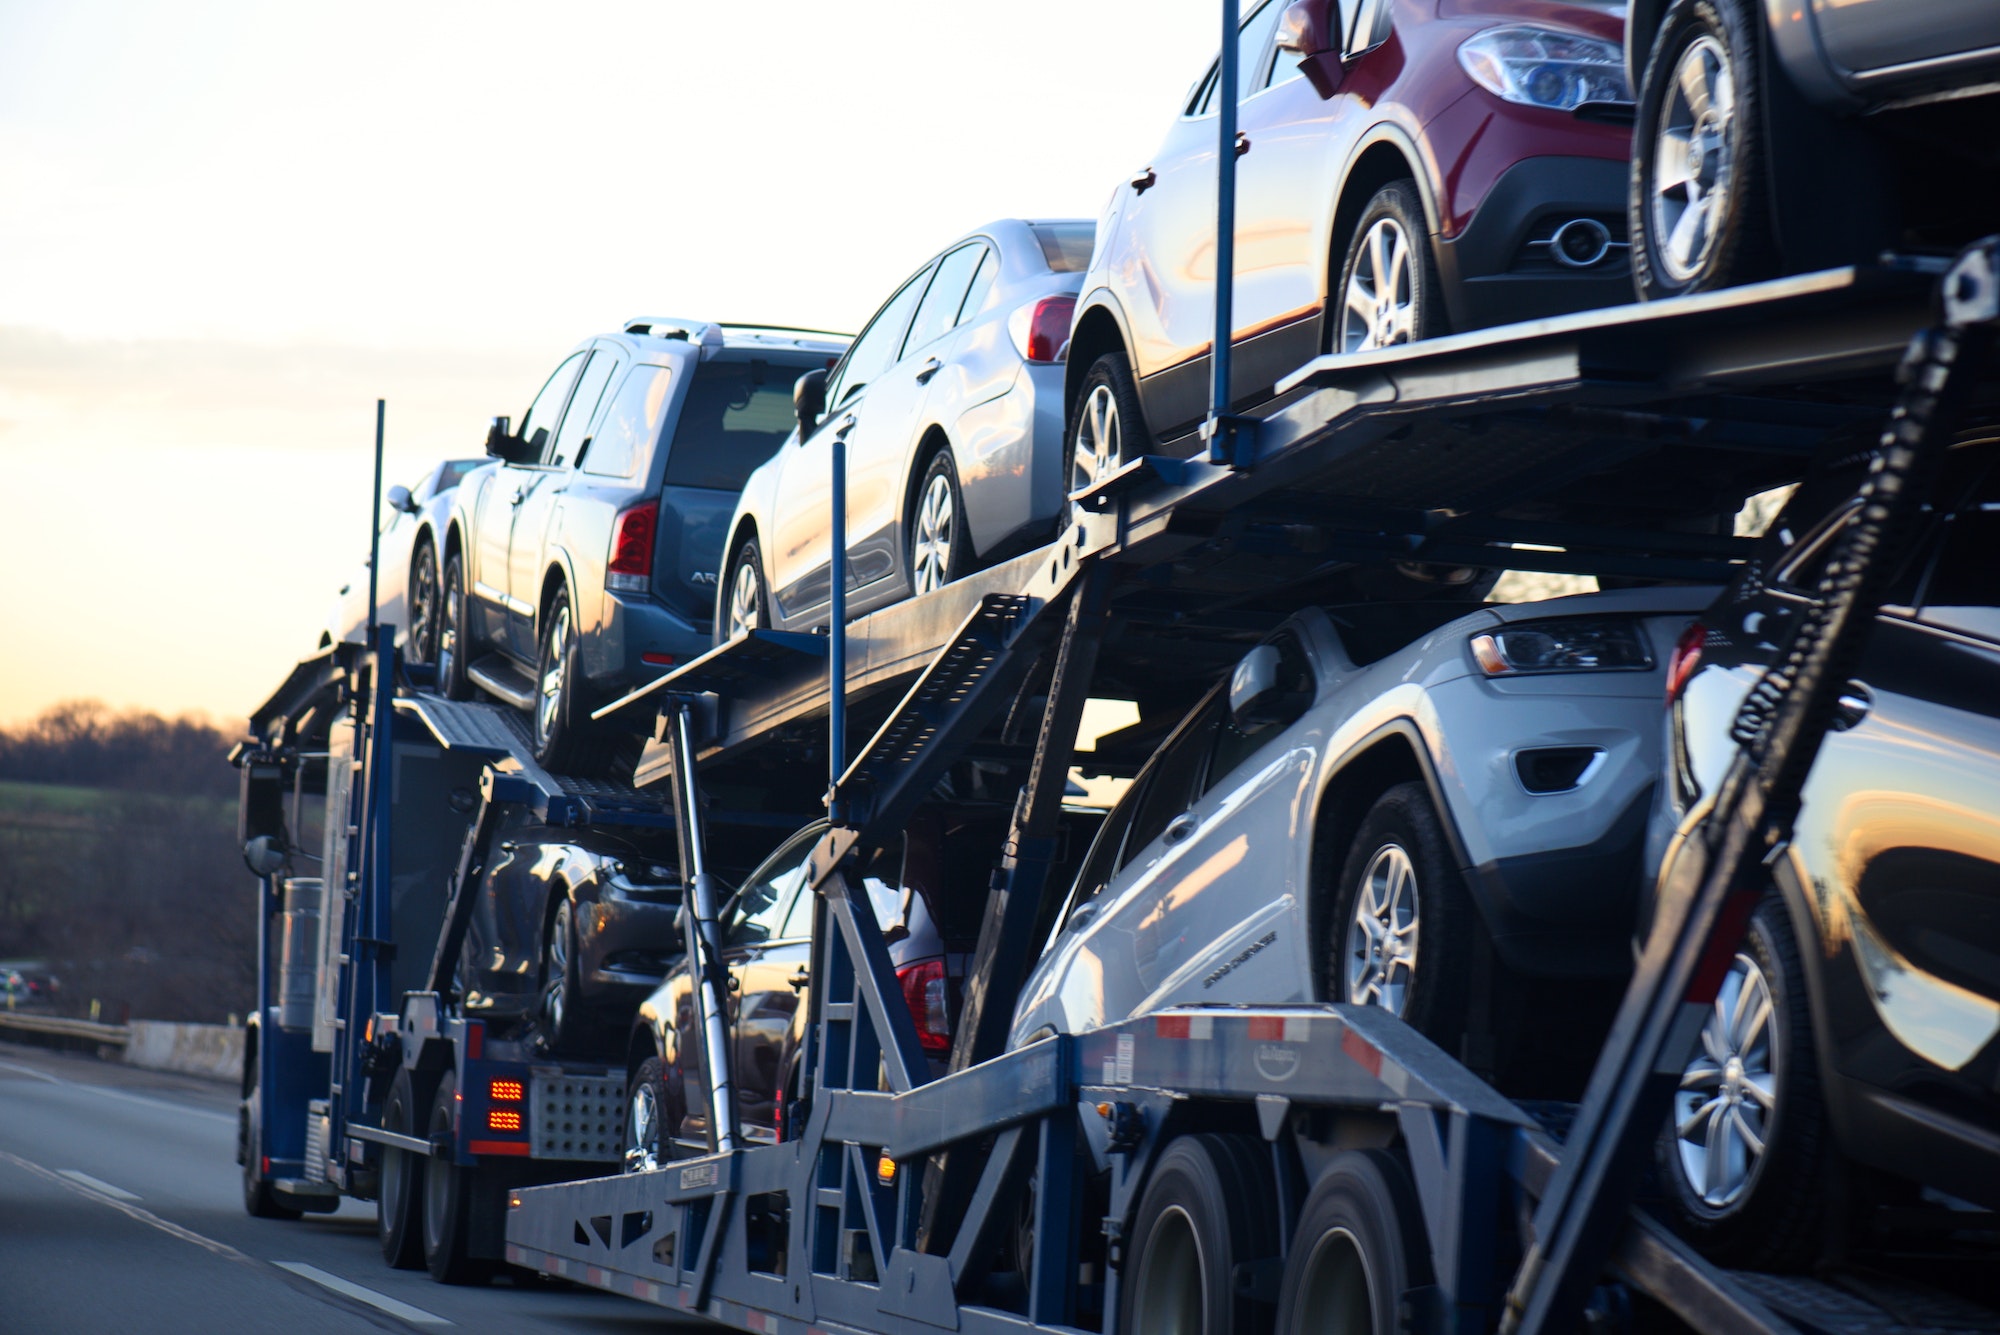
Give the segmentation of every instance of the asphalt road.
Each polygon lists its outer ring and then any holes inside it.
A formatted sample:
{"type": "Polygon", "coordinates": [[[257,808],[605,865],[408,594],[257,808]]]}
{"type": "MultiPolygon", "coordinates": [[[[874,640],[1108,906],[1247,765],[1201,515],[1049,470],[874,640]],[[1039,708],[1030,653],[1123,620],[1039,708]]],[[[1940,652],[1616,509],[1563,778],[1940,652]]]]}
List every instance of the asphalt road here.
{"type": "Polygon", "coordinates": [[[486,1333],[564,1331],[590,1335],[720,1328],[597,1291],[503,1279],[483,1288],[438,1286],[423,1271],[392,1271],[379,1258],[373,1205],[347,1201],[338,1213],[288,1221],[252,1219],[243,1212],[235,1156],[235,1093],[232,1086],[131,1068],[86,1057],[0,1043],[0,1335],[91,1335],[96,1332],[286,1332],[434,1331],[456,1326],[486,1333]]]}

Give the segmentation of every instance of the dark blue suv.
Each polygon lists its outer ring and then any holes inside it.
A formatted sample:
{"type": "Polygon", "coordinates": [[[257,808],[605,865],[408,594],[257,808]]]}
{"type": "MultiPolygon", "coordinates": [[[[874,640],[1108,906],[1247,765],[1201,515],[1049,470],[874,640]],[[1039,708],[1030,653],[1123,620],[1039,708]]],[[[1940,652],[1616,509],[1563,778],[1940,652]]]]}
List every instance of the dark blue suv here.
{"type": "Polygon", "coordinates": [[[648,317],[578,345],[549,377],[515,432],[507,418],[495,419],[486,448],[502,465],[476,474],[461,486],[446,533],[442,582],[446,603],[438,656],[439,688],[459,699],[476,687],[533,715],[537,759],[557,770],[588,770],[603,760],[604,737],[588,723],[592,708],[708,649],[725,529],[746,476],[777,449],[795,424],[792,385],[804,371],[828,367],[847,345],[841,335],[648,317]]]}

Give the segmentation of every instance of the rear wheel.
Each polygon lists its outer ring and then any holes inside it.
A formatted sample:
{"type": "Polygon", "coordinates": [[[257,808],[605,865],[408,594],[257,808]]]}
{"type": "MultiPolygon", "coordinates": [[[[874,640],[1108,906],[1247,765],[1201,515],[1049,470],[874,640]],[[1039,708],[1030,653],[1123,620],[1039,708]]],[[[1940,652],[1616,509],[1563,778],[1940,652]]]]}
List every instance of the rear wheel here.
{"type": "Polygon", "coordinates": [[[470,698],[471,688],[467,670],[471,644],[465,575],[462,555],[454,551],[446,558],[442,578],[442,600],[437,655],[438,690],[448,699],[463,700],[470,698]]]}
{"type": "MultiPolygon", "coordinates": [[[[493,1262],[468,1255],[471,1227],[471,1171],[457,1165],[449,1155],[431,1159],[423,1175],[422,1232],[425,1264],[434,1280],[449,1284],[478,1284],[492,1278],[493,1262]]],[[[447,1073],[443,1079],[432,1102],[428,1126],[431,1138],[455,1142],[457,1106],[456,1075],[447,1073]]]]}
{"type": "Polygon", "coordinates": [[[1745,0],[1679,0],[1666,13],[1651,48],[1639,90],[1628,208],[1635,288],[1643,300],[1722,288],[1765,276],[1774,268],[1766,198],[1770,186],[1760,138],[1763,110],[1757,44],[1764,18],[1745,0]]]}
{"type": "Polygon", "coordinates": [[[1237,1267],[1278,1255],[1277,1215],[1270,1150],[1253,1136],[1201,1134],[1177,1138],[1161,1156],[1137,1212],[1128,1267],[1129,1283],[1120,1304],[1119,1335],[1230,1335],[1269,1328],[1270,1309],[1237,1288],[1237,1267]]]}
{"type": "Polygon", "coordinates": [[[414,664],[429,665],[437,661],[441,611],[440,580],[434,547],[429,540],[419,543],[413,558],[408,581],[408,630],[406,640],[407,659],[414,664]]]}
{"type": "Polygon", "coordinates": [[[1341,271],[1340,284],[1331,302],[1331,350],[1351,354],[1410,342],[1444,333],[1447,326],[1440,280],[1430,247],[1423,205],[1414,181],[1404,179],[1385,184],[1370,199],[1355,227],[1341,271]]]}
{"type": "Polygon", "coordinates": [[[671,1160],[670,1142],[665,1132],[666,1110],[664,1067],[659,1057],[648,1057],[634,1074],[628,1087],[626,1106],[624,1169],[627,1173],[651,1171],[671,1160]]]}
{"type": "MultiPolygon", "coordinates": [[[[385,1263],[396,1269],[418,1269],[424,1264],[422,1220],[424,1158],[390,1145],[383,1148],[378,1207],[378,1238],[385,1263]]],[[[382,1124],[385,1131],[413,1136],[417,1123],[414,1094],[408,1071],[397,1074],[385,1105],[382,1124]]]]}
{"type": "Polygon", "coordinates": [[[1405,1290],[1431,1283],[1431,1267],[1416,1195],[1399,1160],[1381,1149],[1343,1152],[1314,1187],[1303,1207],[1292,1240],[1280,1290],[1278,1328],[1293,1335],[1393,1335],[1400,1330],[1399,1305],[1405,1290]]]}
{"type": "Polygon", "coordinates": [[[303,1212],[282,1203],[263,1174],[260,1074],[255,1056],[249,1058],[245,1081],[250,1092],[239,1108],[239,1153],[242,1166],[242,1191],[246,1213],[257,1218],[298,1219],[303,1212]]]}
{"type": "Polygon", "coordinates": [[[768,591],[757,541],[749,537],[737,547],[729,568],[728,594],[723,616],[718,623],[719,643],[724,643],[772,625],[768,591]]]}
{"type": "Polygon", "coordinates": [[[962,496],[949,448],[940,450],[932,459],[920,483],[909,533],[907,555],[913,596],[928,593],[957,580],[971,569],[972,559],[969,536],[966,532],[962,496]]]}
{"type": "Polygon", "coordinates": [[[603,729],[594,727],[581,700],[580,651],[570,595],[565,587],[559,587],[544,617],[536,684],[534,724],[536,759],[552,770],[581,774],[591,772],[606,761],[608,740],[603,729]]]}
{"type": "Polygon", "coordinates": [[[1422,783],[1411,781],[1392,787],[1372,806],[1349,848],[1329,925],[1328,985],[1336,1000],[1385,1008],[1454,1053],[1465,1024],[1474,909],[1450,854],[1441,822],[1422,783]]]}
{"type": "Polygon", "coordinates": [[[1071,458],[1070,493],[1085,490],[1118,470],[1126,461],[1146,454],[1149,442],[1137,389],[1128,358],[1121,350],[1100,355],[1087,374],[1070,424],[1071,458]]]}
{"type": "Polygon", "coordinates": [[[566,887],[556,886],[557,902],[545,933],[540,969],[541,989],[536,1021],[535,1046],[546,1055],[569,1054],[577,1048],[582,1027],[578,1008],[578,970],[573,909],[566,887]]]}

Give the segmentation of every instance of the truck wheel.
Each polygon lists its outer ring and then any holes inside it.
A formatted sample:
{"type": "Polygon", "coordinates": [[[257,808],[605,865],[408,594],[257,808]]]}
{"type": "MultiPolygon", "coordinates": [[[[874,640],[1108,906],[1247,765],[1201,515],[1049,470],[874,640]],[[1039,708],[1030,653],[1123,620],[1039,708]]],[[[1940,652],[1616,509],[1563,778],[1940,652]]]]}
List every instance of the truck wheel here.
{"type": "Polygon", "coordinates": [[[1128,358],[1122,350],[1102,354],[1089,368],[1068,430],[1071,444],[1070,493],[1084,490],[1117,470],[1124,462],[1147,454],[1150,442],[1137,389],[1128,358]]]}
{"type": "Polygon", "coordinates": [[[626,1106],[624,1171],[629,1173],[652,1171],[671,1159],[670,1144],[665,1132],[666,1110],[664,1067],[659,1057],[648,1057],[634,1074],[628,1087],[626,1106]]]}
{"type": "Polygon", "coordinates": [[[1442,291],[1422,201],[1414,181],[1406,179],[1386,183],[1370,198],[1356,226],[1340,271],[1340,286],[1328,300],[1332,352],[1349,353],[1374,350],[1435,336],[1447,331],[1442,291]]]}
{"type": "MultiPolygon", "coordinates": [[[[422,1229],[425,1264],[434,1280],[448,1284],[478,1284],[488,1282],[494,1270],[492,1262],[469,1256],[471,1171],[457,1165],[450,1156],[439,1156],[427,1163],[423,1177],[422,1229]]],[[[433,1140],[440,1136],[456,1141],[456,1074],[446,1074],[441,1082],[431,1106],[428,1128],[433,1140]]]]}
{"type": "Polygon", "coordinates": [[[1449,852],[1440,820],[1422,783],[1411,781],[1389,788],[1369,810],[1348,851],[1329,923],[1327,976],[1330,995],[1337,1001],[1380,1006],[1453,1052],[1465,1027],[1473,906],[1449,852]]]}
{"type": "MultiPolygon", "coordinates": [[[[415,1270],[423,1265],[423,1178],[427,1160],[396,1147],[383,1147],[378,1208],[378,1239],[385,1262],[394,1269],[415,1270]]],[[[395,1076],[385,1105],[382,1122],[385,1131],[414,1136],[417,1123],[414,1093],[409,1073],[404,1071],[395,1076]]]]}
{"type": "Polygon", "coordinates": [[[1298,1335],[1397,1335],[1400,1300],[1406,1290],[1431,1283],[1431,1267],[1417,1199],[1406,1172],[1395,1156],[1383,1150],[1354,1150],[1340,1154],[1307,1198],[1294,1233],[1280,1290],[1278,1329],[1298,1335]]]}
{"type": "Polygon", "coordinates": [[[726,601],[716,625],[716,644],[722,644],[743,636],[754,630],[773,627],[767,584],[761,561],[761,552],[755,538],[747,538],[736,550],[729,567],[726,601]]]}
{"type": "Polygon", "coordinates": [[[257,1218],[298,1219],[302,1212],[281,1202],[262,1172],[262,1145],[261,1091],[256,1057],[251,1057],[247,1062],[246,1083],[249,1092],[239,1107],[239,1131],[243,1197],[246,1213],[257,1218]]]}
{"type": "Polygon", "coordinates": [[[446,560],[443,570],[441,594],[443,601],[439,623],[437,658],[437,686],[440,693],[453,701],[470,699],[471,687],[467,672],[472,646],[466,584],[462,555],[454,551],[446,560]]]}
{"type": "Polygon", "coordinates": [[[1764,115],[1758,44],[1764,21],[1759,7],[1740,0],[1678,0],[1667,12],[1654,39],[1638,93],[1628,205],[1632,265],[1637,296],[1646,300],[1717,289],[1763,277],[1773,268],[1768,206],[1769,174],[1761,152],[1764,115]]]}
{"type": "Polygon", "coordinates": [[[1841,1168],[1826,1122],[1800,959],[1784,904],[1775,894],[1760,905],[1722,983],[1695,1054],[1683,1072],[1669,1118],[1657,1142],[1658,1170],[1677,1230],[1705,1252],[1727,1264],[1759,1269],[1795,1270],[1811,1261],[1823,1237],[1826,1184],[1841,1168]]]}
{"type": "Polygon", "coordinates": [[[1236,1267],[1278,1255],[1278,1224],[1270,1152],[1258,1139],[1246,1135],[1200,1134],[1177,1138],[1161,1156],[1138,1208],[1127,1267],[1129,1283],[1120,1301],[1119,1335],[1233,1335],[1270,1328],[1270,1308],[1236,1287],[1236,1267]]]}
{"type": "Polygon", "coordinates": [[[541,1054],[551,1056],[567,1054],[577,1047],[581,1026],[578,1008],[580,997],[573,907],[566,887],[559,884],[553,890],[558,899],[545,932],[540,969],[540,998],[535,1022],[534,1045],[541,1054]]]}

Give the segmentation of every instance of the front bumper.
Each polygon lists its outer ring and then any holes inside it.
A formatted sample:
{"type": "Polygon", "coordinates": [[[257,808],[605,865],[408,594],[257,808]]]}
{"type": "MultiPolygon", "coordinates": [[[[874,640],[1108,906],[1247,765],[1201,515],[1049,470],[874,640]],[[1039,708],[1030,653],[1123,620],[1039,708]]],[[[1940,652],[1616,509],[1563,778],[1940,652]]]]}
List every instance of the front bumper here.
{"type": "Polygon", "coordinates": [[[1626,227],[1627,164],[1611,159],[1575,156],[1540,156],[1517,161],[1497,178],[1460,234],[1437,244],[1439,269],[1453,329],[1459,331],[1627,303],[1634,299],[1626,227]],[[1605,226],[1613,244],[1603,259],[1586,268],[1570,268],[1558,263],[1545,243],[1561,223],[1580,218],[1594,219],[1605,226]]]}

